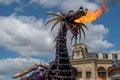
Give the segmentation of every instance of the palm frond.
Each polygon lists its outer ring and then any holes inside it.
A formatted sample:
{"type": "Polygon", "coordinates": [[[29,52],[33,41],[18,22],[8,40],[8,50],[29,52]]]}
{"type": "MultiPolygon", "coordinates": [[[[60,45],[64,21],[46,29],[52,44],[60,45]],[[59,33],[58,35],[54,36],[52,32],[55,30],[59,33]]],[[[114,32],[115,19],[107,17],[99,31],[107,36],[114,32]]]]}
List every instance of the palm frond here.
{"type": "Polygon", "coordinates": [[[46,25],[51,22],[59,19],[60,18],[53,18],[49,20],[44,24],[46,25]]]}
{"type": "Polygon", "coordinates": [[[71,39],[71,43],[69,44],[72,44],[72,40],[73,42],[74,34],[71,39]]]}
{"type": "Polygon", "coordinates": [[[47,13],[48,15],[52,15],[57,16],[57,17],[62,18],[62,15],[53,13],[47,13]]]}
{"type": "Polygon", "coordinates": [[[81,22],[82,23],[78,23],[81,25],[87,29],[89,28],[85,25],[85,24],[81,22]]]}
{"type": "Polygon", "coordinates": [[[85,39],[85,34],[84,30],[82,26],[80,26],[80,31],[82,31],[84,36],[85,39]]]}
{"type": "Polygon", "coordinates": [[[60,21],[61,20],[57,20],[53,25],[51,29],[51,33],[53,29],[60,21]]]}
{"type": "Polygon", "coordinates": [[[79,43],[81,39],[81,31],[79,26],[79,43]]]}

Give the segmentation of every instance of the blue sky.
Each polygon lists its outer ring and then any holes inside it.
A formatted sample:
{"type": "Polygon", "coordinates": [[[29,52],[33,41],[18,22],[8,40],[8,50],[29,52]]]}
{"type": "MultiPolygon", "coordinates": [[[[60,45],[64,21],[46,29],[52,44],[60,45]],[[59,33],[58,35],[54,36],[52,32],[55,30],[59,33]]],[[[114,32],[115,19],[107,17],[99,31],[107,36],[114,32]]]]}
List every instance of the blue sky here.
{"type": "MultiPolygon", "coordinates": [[[[55,28],[53,32],[50,31],[50,27],[52,23],[47,25],[47,26],[44,25],[46,21],[52,17],[45,14],[48,12],[53,12],[57,13],[59,9],[60,10],[63,11],[67,11],[72,9],[75,10],[79,9],[80,5],[91,10],[98,8],[97,0],[96,2],[89,2],[89,0],[61,0],[0,0],[0,65],[0,80],[12,80],[11,75],[12,77],[12,74],[19,70],[20,70],[24,67],[27,67],[32,65],[36,63],[45,63],[54,59],[55,51],[54,47],[55,43],[52,42],[57,34],[59,25],[55,28]]],[[[120,44],[119,46],[120,41],[119,34],[120,34],[119,29],[120,31],[119,22],[120,22],[119,17],[120,12],[119,7],[120,9],[120,5],[119,3],[111,6],[107,6],[107,11],[96,20],[94,22],[85,24],[88,26],[89,30],[86,31],[86,41],[83,37],[81,41],[81,42],[85,43],[88,47],[89,48],[89,52],[119,52],[120,50],[120,44]]],[[[68,34],[68,49],[70,55],[71,53],[71,47],[70,42],[71,34],[68,34]]],[[[109,0],[109,5],[113,2],[110,3],[110,0],[109,0]]]]}

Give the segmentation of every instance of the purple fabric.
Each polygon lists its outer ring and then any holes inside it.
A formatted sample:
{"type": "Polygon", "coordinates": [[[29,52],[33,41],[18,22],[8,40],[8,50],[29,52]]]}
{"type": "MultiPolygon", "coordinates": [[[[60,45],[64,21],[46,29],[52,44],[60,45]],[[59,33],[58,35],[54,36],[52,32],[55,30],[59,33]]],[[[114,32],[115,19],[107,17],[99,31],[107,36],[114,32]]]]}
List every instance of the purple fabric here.
{"type": "Polygon", "coordinates": [[[39,73],[34,75],[33,78],[33,80],[43,80],[44,79],[44,75],[43,72],[40,71],[39,73]]]}

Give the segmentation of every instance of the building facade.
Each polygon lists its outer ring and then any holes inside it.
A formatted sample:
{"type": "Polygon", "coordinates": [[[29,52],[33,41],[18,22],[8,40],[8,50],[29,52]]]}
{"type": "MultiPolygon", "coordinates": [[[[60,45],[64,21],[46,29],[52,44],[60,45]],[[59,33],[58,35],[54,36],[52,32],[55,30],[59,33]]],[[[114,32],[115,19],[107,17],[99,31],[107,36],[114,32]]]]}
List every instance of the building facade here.
{"type": "Polygon", "coordinates": [[[78,73],[77,78],[77,80],[109,80],[108,73],[107,74],[107,69],[112,66],[112,60],[115,59],[116,59],[119,64],[120,62],[120,53],[92,53],[88,52],[87,48],[85,44],[78,44],[72,47],[72,56],[70,62],[71,60],[72,67],[73,65],[76,69],[77,68],[78,73]]]}

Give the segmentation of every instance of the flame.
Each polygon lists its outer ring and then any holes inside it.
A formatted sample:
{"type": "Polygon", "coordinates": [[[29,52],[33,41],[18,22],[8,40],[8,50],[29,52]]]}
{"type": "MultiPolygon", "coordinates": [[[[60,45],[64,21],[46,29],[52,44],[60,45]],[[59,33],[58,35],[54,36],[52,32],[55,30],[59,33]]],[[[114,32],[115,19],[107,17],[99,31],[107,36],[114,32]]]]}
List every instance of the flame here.
{"type": "Polygon", "coordinates": [[[74,20],[74,22],[78,23],[83,22],[85,23],[94,21],[95,20],[102,14],[105,12],[106,12],[106,4],[107,4],[106,0],[104,0],[104,2],[99,8],[92,11],[88,11],[86,14],[86,15],[74,20]]]}
{"type": "Polygon", "coordinates": [[[106,80],[104,78],[100,78],[99,80],[106,80]]]}

